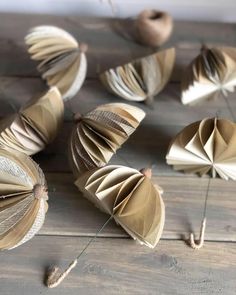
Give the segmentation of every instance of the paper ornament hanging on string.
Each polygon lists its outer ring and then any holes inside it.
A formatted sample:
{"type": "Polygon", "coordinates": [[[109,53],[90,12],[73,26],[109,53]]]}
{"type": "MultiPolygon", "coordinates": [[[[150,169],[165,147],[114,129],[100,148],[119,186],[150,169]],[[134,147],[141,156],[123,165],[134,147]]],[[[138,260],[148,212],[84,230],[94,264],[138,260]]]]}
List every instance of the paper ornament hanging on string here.
{"type": "Polygon", "coordinates": [[[29,157],[25,154],[14,151],[0,149],[0,232],[0,250],[14,248],[24,243],[33,237],[39,230],[43,224],[45,218],[45,214],[48,208],[47,201],[48,197],[46,184],[44,174],[37,164],[29,157]]]}
{"type": "Polygon", "coordinates": [[[32,155],[44,149],[46,145],[53,141],[58,132],[63,120],[64,114],[64,105],[59,92],[55,86],[41,96],[34,98],[16,114],[7,117],[0,121],[0,146],[13,149],[27,154],[32,155]]]}
{"type": "Polygon", "coordinates": [[[175,48],[170,48],[142,58],[138,59],[126,64],[106,71],[100,75],[100,79],[108,90],[118,96],[127,100],[134,101],[152,101],[153,97],[159,93],[165,86],[169,80],[174,66],[175,58],[175,48]]]}
{"type": "Polygon", "coordinates": [[[32,28],[25,38],[25,43],[29,46],[28,51],[32,59],[40,62],[37,68],[49,86],[56,86],[61,93],[64,100],[67,100],[73,97],[79,90],[84,82],[87,70],[87,62],[85,54],[88,45],[81,43],[79,44],[74,37],[64,30],[53,26],[37,26],[39,27],[32,28]]]}
{"type": "Polygon", "coordinates": [[[133,238],[139,242],[153,249],[157,244],[161,236],[163,230],[165,217],[165,210],[163,201],[161,195],[162,192],[160,188],[154,186],[149,178],[135,169],[122,166],[110,165],[87,172],[76,180],[75,184],[93,204],[103,211],[113,216],[114,220],[133,238]]]}
{"type": "Polygon", "coordinates": [[[183,75],[181,86],[182,95],[181,96],[181,100],[183,104],[193,104],[198,102],[204,99],[208,99],[213,98],[221,94],[225,96],[230,92],[233,92],[236,85],[236,49],[228,47],[218,47],[208,48],[203,45],[201,52],[192,62],[186,69],[183,75]]]}
{"type": "Polygon", "coordinates": [[[200,121],[196,122],[184,128],[176,137],[170,145],[166,158],[169,165],[173,165],[175,170],[181,170],[190,173],[197,173],[201,175],[211,172],[214,178],[217,174],[222,178],[226,180],[231,179],[236,180],[236,124],[226,119],[211,118],[207,118],[200,121]]]}
{"type": "Polygon", "coordinates": [[[69,158],[73,173],[77,176],[85,172],[94,168],[104,166],[110,159],[116,151],[128,138],[133,133],[145,116],[145,113],[140,109],[130,105],[119,103],[112,104],[106,104],[100,106],[83,116],[77,116],[78,122],[72,131],[72,134],[69,143],[69,158]]]}

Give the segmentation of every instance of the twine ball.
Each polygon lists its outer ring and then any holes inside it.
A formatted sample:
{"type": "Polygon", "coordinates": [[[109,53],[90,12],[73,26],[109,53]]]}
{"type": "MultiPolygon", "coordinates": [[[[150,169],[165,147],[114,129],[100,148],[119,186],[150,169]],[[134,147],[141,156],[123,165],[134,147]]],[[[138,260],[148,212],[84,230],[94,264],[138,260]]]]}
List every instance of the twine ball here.
{"type": "Polygon", "coordinates": [[[169,38],[172,32],[173,28],[173,22],[172,18],[168,13],[160,11],[154,10],[143,10],[138,16],[135,22],[136,37],[139,42],[145,45],[153,47],[158,47],[165,43],[169,38]]]}

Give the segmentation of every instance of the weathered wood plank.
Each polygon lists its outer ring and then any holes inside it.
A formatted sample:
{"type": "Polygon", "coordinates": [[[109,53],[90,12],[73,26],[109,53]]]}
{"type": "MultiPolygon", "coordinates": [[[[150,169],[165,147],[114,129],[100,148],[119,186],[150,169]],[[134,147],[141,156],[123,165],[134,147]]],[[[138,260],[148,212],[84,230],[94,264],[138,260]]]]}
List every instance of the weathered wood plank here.
{"type": "MultiPolygon", "coordinates": [[[[95,294],[139,294],[210,294],[218,294],[231,295],[235,294],[236,284],[235,276],[236,270],[236,251],[235,244],[227,243],[206,243],[204,248],[200,251],[194,251],[186,246],[183,242],[171,241],[162,241],[153,251],[128,239],[104,239],[100,238],[90,245],[86,254],[82,256],[77,267],[70,275],[58,288],[50,290],[51,294],[95,294]]],[[[0,269],[1,293],[6,295],[19,294],[32,294],[32,290],[35,295],[44,294],[49,292],[43,284],[46,270],[50,265],[55,263],[65,267],[70,261],[85,245],[88,240],[87,238],[38,237],[21,247],[6,253],[0,253],[1,264],[0,269]]]]}
{"type": "MultiPolygon", "coordinates": [[[[50,24],[59,26],[69,31],[80,41],[89,43],[88,60],[89,65],[88,72],[88,77],[96,77],[98,71],[106,69],[145,55],[153,51],[149,48],[141,46],[135,43],[125,39],[118,34],[114,33],[118,27],[125,27],[126,31],[131,25],[113,19],[103,19],[99,18],[95,19],[87,18],[38,15],[1,14],[0,19],[1,26],[0,39],[0,75],[17,76],[33,76],[38,75],[36,70],[35,63],[29,60],[23,40],[28,29],[34,26],[44,24],[50,24]]],[[[179,80],[183,69],[198,52],[202,43],[221,45],[236,46],[235,30],[236,24],[201,23],[193,22],[176,22],[173,34],[171,38],[165,47],[174,46],[177,48],[177,57],[175,70],[173,76],[173,80],[179,80]]]]}
{"type": "MultiPolygon", "coordinates": [[[[41,235],[62,235],[69,236],[73,235],[80,236],[94,235],[109,216],[101,212],[88,201],[82,195],[73,184],[73,176],[70,174],[63,174],[47,173],[46,176],[49,186],[49,190],[54,191],[49,193],[50,198],[49,203],[50,208],[44,225],[40,232],[41,235]]],[[[163,234],[163,238],[168,239],[187,239],[189,234],[192,230],[198,235],[203,212],[204,203],[208,182],[208,178],[202,178],[186,176],[181,177],[153,176],[153,182],[163,187],[164,191],[163,197],[166,207],[166,221],[163,234]]],[[[223,241],[236,241],[236,222],[235,218],[236,202],[235,193],[236,187],[236,183],[232,181],[228,182],[218,179],[211,180],[207,213],[208,223],[207,221],[206,240],[223,241]]],[[[108,237],[122,237],[127,236],[123,230],[112,222],[104,229],[102,235],[108,237]]]]}

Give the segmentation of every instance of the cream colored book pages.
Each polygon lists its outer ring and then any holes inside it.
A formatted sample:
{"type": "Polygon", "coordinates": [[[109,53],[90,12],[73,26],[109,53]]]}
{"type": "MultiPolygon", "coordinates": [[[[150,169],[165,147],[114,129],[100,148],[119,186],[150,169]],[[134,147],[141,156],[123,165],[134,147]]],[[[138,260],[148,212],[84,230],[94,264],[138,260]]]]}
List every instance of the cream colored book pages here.
{"type": "Polygon", "coordinates": [[[117,150],[128,138],[136,129],[145,116],[145,113],[139,108],[124,104],[115,103],[99,106],[94,110],[81,117],[79,121],[73,129],[69,143],[69,159],[72,170],[76,177],[89,170],[91,170],[97,167],[101,167],[108,163],[111,158],[117,150]]]}
{"type": "Polygon", "coordinates": [[[207,118],[201,121],[196,122],[184,128],[174,139],[169,148],[166,158],[168,164],[173,166],[174,169],[178,170],[182,170],[188,173],[197,173],[201,175],[211,172],[214,178],[217,174],[222,178],[226,180],[231,179],[236,181],[236,152],[235,148],[236,144],[236,124],[226,119],[207,118]]]}
{"type": "Polygon", "coordinates": [[[25,38],[25,42],[28,47],[28,51],[32,59],[40,62],[38,66],[38,69],[42,76],[42,78],[46,80],[49,86],[56,86],[59,90],[64,100],[67,100],[75,96],[81,87],[85,79],[87,71],[87,62],[85,53],[87,46],[78,43],[74,37],[64,30],[53,26],[40,26],[31,29],[25,38]]]}
{"type": "Polygon", "coordinates": [[[228,93],[234,91],[236,84],[236,48],[219,47],[209,49],[204,47],[201,52],[199,56],[197,56],[187,68],[183,76],[181,86],[182,92],[181,96],[181,100],[183,104],[194,104],[203,100],[204,99],[210,99],[215,97],[221,95],[227,96],[228,93]]]}
{"type": "Polygon", "coordinates": [[[43,173],[36,163],[25,154],[10,150],[0,149],[0,220],[0,249],[12,249],[24,243],[33,237],[41,227],[43,223],[47,209],[47,200],[48,198],[45,179],[43,173]]]}
{"type": "Polygon", "coordinates": [[[156,95],[162,90],[169,80],[174,66],[175,58],[175,48],[170,48],[142,58],[133,61],[127,64],[106,71],[100,74],[100,78],[106,88],[111,92],[118,96],[131,101],[147,101],[151,99],[156,95]]]}
{"type": "Polygon", "coordinates": [[[44,149],[46,145],[53,141],[57,134],[61,126],[64,116],[64,105],[59,92],[55,86],[44,94],[31,100],[26,106],[19,111],[19,113],[4,119],[0,122],[0,144],[1,146],[10,148],[29,155],[32,155],[44,149]]]}
{"type": "Polygon", "coordinates": [[[161,236],[163,230],[165,218],[165,209],[161,194],[157,187],[155,187],[147,177],[135,169],[122,166],[111,165],[95,169],[86,173],[77,179],[75,183],[78,188],[83,191],[84,195],[98,207],[107,213],[113,215],[116,222],[120,224],[129,235],[141,243],[152,248],[156,246],[161,236]]]}

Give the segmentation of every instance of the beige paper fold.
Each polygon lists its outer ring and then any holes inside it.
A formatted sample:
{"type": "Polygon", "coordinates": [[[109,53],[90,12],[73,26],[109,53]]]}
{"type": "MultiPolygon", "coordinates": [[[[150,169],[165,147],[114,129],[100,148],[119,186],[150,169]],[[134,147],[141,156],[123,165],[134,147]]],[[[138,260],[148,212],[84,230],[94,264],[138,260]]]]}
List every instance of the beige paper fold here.
{"type": "Polygon", "coordinates": [[[145,113],[139,108],[125,104],[119,103],[101,105],[92,111],[81,117],[79,121],[73,129],[71,137],[69,141],[69,159],[72,170],[76,177],[84,172],[85,172],[94,168],[104,166],[110,159],[116,151],[128,138],[133,133],[145,116],[145,113]]]}
{"type": "Polygon", "coordinates": [[[85,173],[76,180],[75,185],[83,192],[85,197],[89,199],[96,206],[103,211],[113,216],[115,220],[132,238],[145,245],[153,249],[157,244],[161,236],[163,230],[165,218],[165,209],[159,188],[153,185],[149,178],[148,178],[138,171],[134,169],[122,166],[111,165],[89,171],[85,173]]]}
{"type": "Polygon", "coordinates": [[[27,154],[32,155],[44,149],[46,145],[53,141],[58,132],[63,120],[64,114],[64,105],[59,92],[56,87],[54,87],[41,96],[33,99],[16,114],[3,119],[0,123],[0,146],[13,149],[27,154]]]}
{"type": "Polygon", "coordinates": [[[37,68],[49,86],[56,86],[59,90],[64,100],[67,100],[73,97],[79,90],[84,82],[87,70],[87,62],[85,54],[85,45],[81,46],[74,38],[74,37],[64,30],[53,26],[39,26],[31,29],[25,39],[25,43],[29,46],[28,51],[32,59],[40,62],[37,68]]]}
{"type": "Polygon", "coordinates": [[[109,91],[127,100],[136,101],[146,101],[151,99],[161,91],[165,86],[169,80],[174,66],[175,58],[175,48],[170,48],[142,58],[133,61],[127,64],[106,71],[100,75],[100,79],[108,90],[109,91]]]}
{"type": "Polygon", "coordinates": [[[236,125],[235,123],[225,119],[207,118],[201,121],[191,124],[183,129],[174,139],[169,148],[166,158],[168,164],[173,166],[175,170],[182,170],[189,173],[197,173],[201,175],[211,172],[214,178],[217,174],[222,178],[226,180],[231,179],[236,180],[236,125]]]}
{"type": "Polygon", "coordinates": [[[14,151],[0,149],[0,230],[0,250],[14,248],[29,240],[36,234],[43,224],[46,212],[48,207],[47,202],[48,197],[46,187],[46,182],[42,171],[36,163],[31,158],[24,154],[14,151]]]}
{"type": "Polygon", "coordinates": [[[183,75],[181,86],[181,100],[183,104],[193,104],[198,102],[204,99],[208,99],[213,98],[221,94],[227,96],[228,92],[233,92],[236,85],[236,49],[229,47],[216,47],[210,48],[203,47],[200,54],[198,55],[186,69],[183,75]]]}

